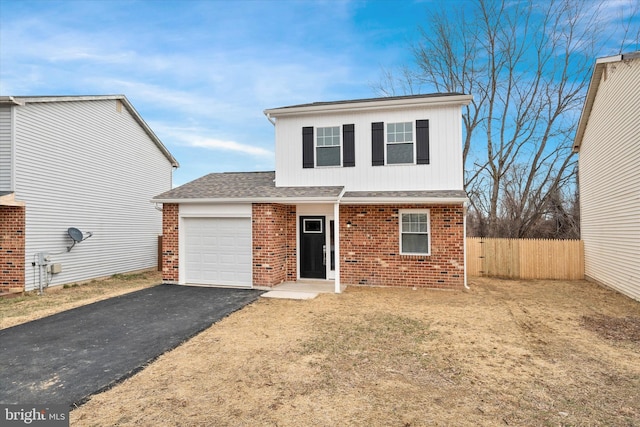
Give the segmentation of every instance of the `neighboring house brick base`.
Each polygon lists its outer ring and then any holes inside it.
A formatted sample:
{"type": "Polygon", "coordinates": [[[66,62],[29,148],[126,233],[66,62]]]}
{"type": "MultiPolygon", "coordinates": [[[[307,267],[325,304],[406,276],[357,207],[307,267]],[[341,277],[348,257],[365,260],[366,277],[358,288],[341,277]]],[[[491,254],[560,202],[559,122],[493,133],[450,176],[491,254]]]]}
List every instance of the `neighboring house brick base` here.
{"type": "Polygon", "coordinates": [[[179,204],[163,204],[162,227],[162,232],[163,236],[162,241],[162,276],[163,282],[170,283],[178,283],[179,279],[179,204]]]}
{"type": "Polygon", "coordinates": [[[25,216],[26,211],[25,207],[19,206],[0,206],[0,291],[9,290],[24,289],[25,281],[25,216]]]}
{"type": "Polygon", "coordinates": [[[368,206],[340,206],[340,222],[341,284],[348,285],[389,286],[458,289],[464,287],[464,209],[462,205],[372,205],[368,206]],[[430,209],[430,224],[431,256],[400,255],[398,209],[430,209]],[[346,228],[348,220],[352,225],[346,228]]]}

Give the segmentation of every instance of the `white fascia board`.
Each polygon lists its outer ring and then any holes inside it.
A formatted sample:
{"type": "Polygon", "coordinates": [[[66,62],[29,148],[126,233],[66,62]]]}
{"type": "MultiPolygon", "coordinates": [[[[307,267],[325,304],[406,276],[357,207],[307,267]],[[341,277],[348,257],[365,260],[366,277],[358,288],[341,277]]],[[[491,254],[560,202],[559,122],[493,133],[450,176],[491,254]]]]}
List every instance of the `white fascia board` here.
{"type": "Polygon", "coordinates": [[[123,95],[81,95],[77,96],[26,96],[22,97],[18,96],[12,97],[23,104],[26,103],[38,103],[61,102],[86,101],[103,100],[121,100],[126,97],[123,95]]]}
{"type": "Polygon", "coordinates": [[[469,199],[465,197],[466,198],[449,197],[445,198],[433,197],[420,198],[416,197],[389,197],[385,198],[377,197],[345,197],[340,200],[340,204],[347,205],[363,205],[386,204],[449,204],[454,205],[467,203],[469,199]]]}
{"type": "Polygon", "coordinates": [[[270,109],[264,110],[264,114],[269,118],[322,113],[338,113],[346,111],[368,111],[386,109],[395,109],[422,106],[468,105],[473,99],[472,95],[450,95],[439,97],[424,97],[408,98],[389,100],[382,100],[366,102],[329,103],[321,105],[309,105],[297,107],[289,107],[270,109]]]}
{"type": "Polygon", "coordinates": [[[622,60],[624,55],[620,54],[619,55],[615,55],[606,57],[597,58],[596,63],[597,64],[609,63],[614,62],[618,62],[622,60]]]}
{"type": "Polygon", "coordinates": [[[179,163],[173,156],[153,131],[147,124],[137,111],[125,96],[122,95],[117,98],[122,102],[132,115],[138,124],[142,127],[159,149],[169,161],[174,168],[179,168],[179,163]]]}
{"type": "Polygon", "coordinates": [[[15,97],[11,96],[0,96],[0,104],[19,105],[24,105],[24,102],[20,102],[20,101],[15,99],[15,97]]]}
{"type": "Polygon", "coordinates": [[[602,77],[603,71],[608,63],[618,62],[623,60],[624,55],[615,55],[613,56],[603,57],[596,60],[595,64],[581,113],[573,145],[573,152],[578,154],[593,105],[602,77]]]}

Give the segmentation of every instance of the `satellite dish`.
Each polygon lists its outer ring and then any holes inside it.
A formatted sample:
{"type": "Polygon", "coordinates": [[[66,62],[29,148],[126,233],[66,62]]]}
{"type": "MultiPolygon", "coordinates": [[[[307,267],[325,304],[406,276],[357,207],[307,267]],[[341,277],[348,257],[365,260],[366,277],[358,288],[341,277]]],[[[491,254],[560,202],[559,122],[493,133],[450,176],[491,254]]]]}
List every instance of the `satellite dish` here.
{"type": "Polygon", "coordinates": [[[80,230],[76,228],[72,227],[67,230],[69,237],[73,240],[73,244],[71,246],[67,247],[67,252],[70,252],[71,250],[75,245],[75,244],[87,239],[88,238],[92,236],[92,232],[87,232],[86,235],[80,230]]]}
{"type": "Polygon", "coordinates": [[[83,241],[84,239],[84,234],[78,229],[72,227],[68,229],[68,234],[71,239],[74,240],[74,243],[83,241]]]}

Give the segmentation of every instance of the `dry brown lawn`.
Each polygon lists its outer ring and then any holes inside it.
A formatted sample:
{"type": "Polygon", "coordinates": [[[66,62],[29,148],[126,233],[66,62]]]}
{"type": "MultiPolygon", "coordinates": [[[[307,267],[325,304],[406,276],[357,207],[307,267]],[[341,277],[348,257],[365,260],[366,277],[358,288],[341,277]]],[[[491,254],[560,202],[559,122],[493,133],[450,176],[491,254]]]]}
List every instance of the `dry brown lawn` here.
{"type": "Polygon", "coordinates": [[[470,291],[460,292],[377,288],[349,288],[341,295],[327,294],[308,301],[262,299],[233,314],[152,363],[142,371],[71,412],[72,426],[418,426],[429,425],[452,426],[640,426],[640,303],[585,281],[506,281],[495,279],[472,279],[470,291]]]}

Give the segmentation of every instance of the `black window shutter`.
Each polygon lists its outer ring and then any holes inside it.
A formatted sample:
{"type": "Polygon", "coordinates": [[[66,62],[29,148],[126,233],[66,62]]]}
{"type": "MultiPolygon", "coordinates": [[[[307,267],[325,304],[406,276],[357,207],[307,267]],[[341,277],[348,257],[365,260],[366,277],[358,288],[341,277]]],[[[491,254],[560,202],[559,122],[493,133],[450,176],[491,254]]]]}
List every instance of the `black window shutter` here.
{"type": "Polygon", "coordinates": [[[372,166],[379,166],[384,165],[384,122],[374,122],[371,127],[372,139],[372,166]]]}
{"type": "Polygon", "coordinates": [[[314,158],[313,127],[303,127],[302,130],[303,154],[303,168],[314,168],[314,158]]]}
{"type": "Polygon", "coordinates": [[[343,126],[343,167],[355,167],[355,147],[354,128],[354,124],[347,124],[343,126]]]}
{"type": "Polygon", "coordinates": [[[429,120],[416,120],[416,140],[417,164],[430,164],[429,149],[429,120]]]}

